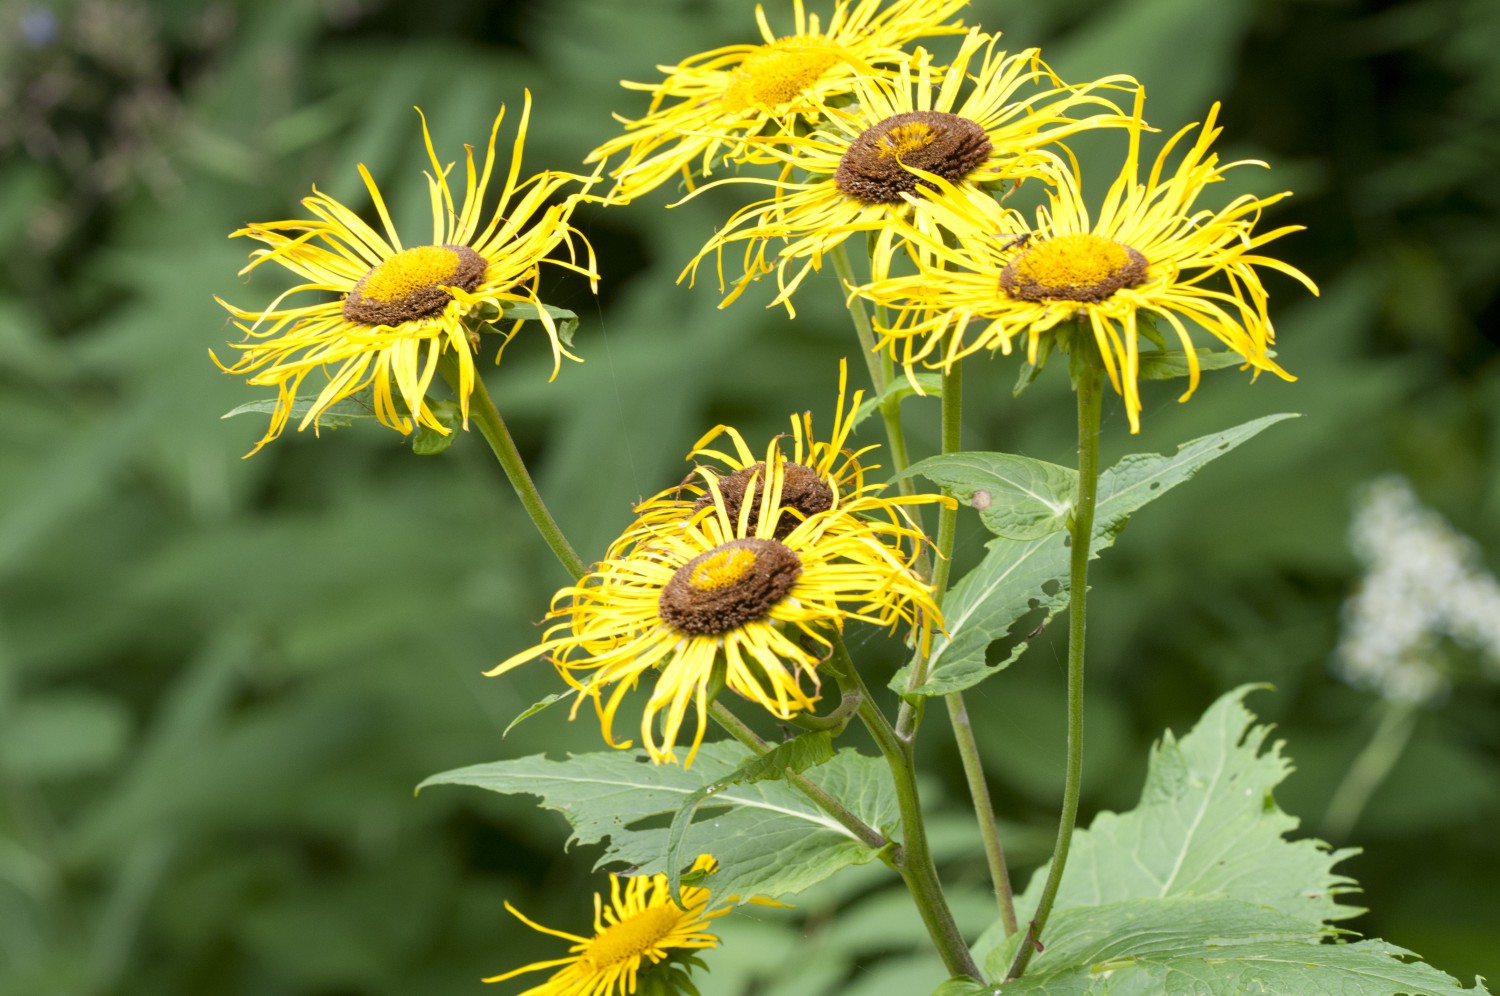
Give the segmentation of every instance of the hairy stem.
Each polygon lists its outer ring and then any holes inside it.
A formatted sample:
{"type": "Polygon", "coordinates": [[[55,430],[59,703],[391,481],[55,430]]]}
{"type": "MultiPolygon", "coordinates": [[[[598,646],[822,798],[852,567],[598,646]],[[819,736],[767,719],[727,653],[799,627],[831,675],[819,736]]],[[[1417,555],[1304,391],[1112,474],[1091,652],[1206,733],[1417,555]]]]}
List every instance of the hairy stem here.
{"type": "Polygon", "coordinates": [[[1077,398],[1079,451],[1077,488],[1069,529],[1071,536],[1067,686],[1067,754],[1063,806],[1052,860],[1038,905],[1007,976],[1007,981],[1020,977],[1037,949],[1054,902],[1067,860],[1079,804],[1083,749],[1083,702],[1087,575],[1097,492],[1098,470],[1098,442],[1102,387],[1100,360],[1092,340],[1079,331],[1072,354],[1077,398]]]}

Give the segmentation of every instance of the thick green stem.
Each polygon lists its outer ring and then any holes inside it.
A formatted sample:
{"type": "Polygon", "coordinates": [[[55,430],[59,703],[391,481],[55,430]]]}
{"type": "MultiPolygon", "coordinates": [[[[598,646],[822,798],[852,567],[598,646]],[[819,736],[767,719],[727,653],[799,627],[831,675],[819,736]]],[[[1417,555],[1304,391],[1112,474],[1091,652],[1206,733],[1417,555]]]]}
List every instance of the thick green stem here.
{"type": "MultiPolygon", "coordinates": [[[[489,394],[482,378],[476,374],[470,401],[470,417],[485,438],[538,531],[564,568],[577,580],[587,574],[587,567],[569,543],[544,503],[499,412],[489,394]]],[[[457,393],[457,373],[449,359],[445,357],[439,369],[457,393]]]]}
{"type": "Polygon", "coordinates": [[[1052,860],[1038,905],[1007,976],[1007,981],[1020,977],[1036,950],[1054,903],[1067,860],[1079,805],[1083,750],[1083,702],[1087,577],[1097,492],[1098,468],[1098,443],[1102,388],[1101,362],[1092,340],[1081,334],[1075,340],[1073,355],[1078,416],[1078,479],[1070,526],[1071,541],[1067,686],[1067,754],[1063,806],[1052,860]]]}
{"type": "Polygon", "coordinates": [[[1345,777],[1332,796],[1323,820],[1323,833],[1332,841],[1346,840],[1375,790],[1387,776],[1404,750],[1415,725],[1416,703],[1404,701],[1386,701],[1378,724],[1370,740],[1350,767],[1345,777]]]}
{"type": "MultiPolygon", "coordinates": [[[[868,848],[879,851],[889,845],[889,841],[876,829],[867,824],[825,790],[799,772],[787,771],[782,774],[788,783],[800,791],[868,848]]],[[[728,733],[758,756],[763,756],[773,749],[721,703],[715,700],[710,707],[710,716],[728,733]]]]}
{"type": "Polygon", "coordinates": [[[915,777],[915,770],[910,744],[900,741],[885,716],[872,699],[840,637],[835,637],[830,670],[844,687],[860,692],[860,718],[872,736],[892,771],[902,829],[902,842],[893,855],[892,864],[906,883],[930,936],[950,975],[983,978],[954,919],[938,878],[927,839],[915,777]]]}

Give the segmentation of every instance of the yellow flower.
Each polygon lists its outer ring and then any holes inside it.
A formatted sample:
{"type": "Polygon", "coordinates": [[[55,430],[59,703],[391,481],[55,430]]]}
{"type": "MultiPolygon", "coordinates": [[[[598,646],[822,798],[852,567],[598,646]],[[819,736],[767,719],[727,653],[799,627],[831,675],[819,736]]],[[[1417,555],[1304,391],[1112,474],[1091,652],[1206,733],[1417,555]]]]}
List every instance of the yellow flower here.
{"type": "MultiPolygon", "coordinates": [[[[860,513],[879,511],[891,515],[899,505],[929,503],[942,500],[932,495],[884,498],[878,496],[886,485],[866,482],[867,472],[879,469],[879,465],[862,463],[861,458],[876,446],[853,450],[846,447],[864,391],[857,391],[847,400],[847,366],[841,360],[838,397],[832,430],[827,441],[817,441],[811,411],[791,416],[791,455],[782,454],[784,435],[771,439],[763,457],[757,458],[737,428],[720,424],[696,442],[687,459],[705,458],[718,466],[699,467],[697,472],[715,477],[732,521],[737,519],[751,479],[764,481],[767,466],[781,466],[783,477],[780,518],[773,526],[773,538],[782,538],[806,518],[831,508],[860,513]],[[727,439],[730,448],[722,449],[721,438],[727,439]]],[[[713,502],[712,492],[691,478],[636,507],[640,525],[680,522],[713,502]]],[[[634,526],[615,544],[610,553],[634,540],[634,526]]],[[[765,492],[750,493],[755,501],[765,492]]],[[[753,506],[749,514],[754,518],[759,510],[753,506]]]]}
{"type": "MultiPolygon", "coordinates": [[[[628,877],[611,874],[611,896],[607,905],[602,894],[595,893],[594,936],[582,937],[546,927],[531,921],[506,902],[509,911],[533,930],[572,942],[567,957],[536,962],[482,981],[499,982],[530,972],[563,966],[544,982],[525,991],[521,996],[624,996],[637,992],[637,977],[643,967],[682,957],[682,953],[716,947],[719,939],[708,931],[711,920],[730,911],[729,903],[710,910],[710,890],[701,886],[682,885],[683,908],[673,904],[666,874],[628,877]]],[[[717,866],[713,858],[702,854],[693,865],[694,872],[714,873],[717,866]]]]}
{"type": "MultiPolygon", "coordinates": [[[[548,206],[548,197],[580,177],[547,171],[517,183],[530,109],[529,91],[498,203],[485,222],[482,203],[495,165],[495,144],[505,109],[495,118],[482,170],[476,175],[472,147],[466,147],[466,187],[462,204],[456,206],[445,168],[438,161],[423,117],[423,135],[432,169],[428,176],[433,224],[432,244],[405,248],[396,233],[384,201],[367,168],[358,166],[384,228],[383,236],[337,200],[316,190],[301,202],[316,218],[250,224],[230,237],[250,237],[270,247],[255,250],[242,274],[274,261],[303,281],[260,310],[245,310],[221,301],[247,339],[230,345],[242,354],[225,372],[249,375],[248,384],[278,388],[278,402],[269,428],[252,453],[281,433],[293,411],[306,376],[319,371],[325,379],[297,425],[318,427],[319,417],[337,402],[372,387],[374,414],[383,424],[408,434],[417,423],[444,434],[449,431],[433,414],[425,398],[442,356],[451,351],[459,371],[458,398],[465,425],[475,376],[473,324],[496,319],[502,302],[540,303],[535,288],[541,261],[562,243],[568,247],[568,260],[546,260],[597,280],[590,246],[587,267],[577,264],[569,218],[578,195],[548,206]],[[287,300],[305,293],[317,296],[315,303],[288,305],[287,300]]],[[[539,311],[553,349],[555,377],[562,356],[577,359],[562,346],[552,318],[539,311]]]]}
{"type": "Polygon", "coordinates": [[[838,0],[827,24],[805,13],[803,0],[794,0],[794,31],[786,37],[774,34],[760,5],[755,14],[764,43],[730,45],[690,57],[675,66],[660,67],[668,76],[658,84],[623,83],[627,88],[648,91],[652,96],[647,114],[638,120],[620,119],[626,131],[593,151],[586,161],[595,162],[624,152],[624,159],[609,171],[616,182],[607,199],[620,205],[650,191],[680,172],[691,186],[694,160],[702,160],[698,171],[707,176],[720,157],[745,155],[747,138],[768,129],[789,131],[797,120],[814,121],[826,111],[829,102],[848,96],[857,75],[876,72],[874,67],[906,59],[902,46],[917,38],[962,31],[958,23],[943,23],[968,0],[894,0],[882,9],[881,0],[838,0]]]}
{"type": "MultiPolygon", "coordinates": [[[[1065,85],[1041,60],[1037,48],[1011,55],[996,47],[1000,37],[973,30],[967,35],[954,62],[945,70],[935,70],[925,49],[902,66],[897,79],[870,77],[857,80],[851,108],[830,110],[822,127],[810,135],[769,137],[759,146],[782,161],[783,171],[778,179],[737,178],[729,181],[774,185],[775,196],[740,209],[701,251],[685,272],[693,272],[705,256],[744,241],[744,273],[721,305],[728,305],[755,279],[775,270],[781,292],[771,304],[785,303],[809,272],[820,268],[823,255],[857,232],[879,232],[872,261],[876,278],[885,276],[898,239],[892,220],[912,215],[913,193],[922,182],[915,170],[937,175],[966,189],[1029,178],[1051,179],[1058,157],[1041,149],[1084,130],[1132,124],[1113,102],[1094,91],[1137,86],[1129,76],[1108,77],[1078,88],[1065,85]],[[1103,110],[1081,119],[1069,116],[1082,107],[1103,110]]],[[[920,211],[912,223],[925,227],[920,211]]]]}
{"type": "Polygon", "coordinates": [[[546,653],[569,684],[586,696],[593,699],[606,740],[613,744],[612,725],[623,698],[649,670],[659,672],[641,719],[641,739],[655,762],[669,762],[690,705],[698,721],[687,764],[703,739],[708,701],[721,684],[785,720],[815,705],[819,683],[817,665],[826,658],[803,644],[830,649],[828,633],[852,619],[891,629],[905,621],[923,642],[939,618],[929,589],[912,570],[922,534],[893,515],[887,520],[857,518],[847,507],[816,512],[782,533],[783,501],[795,476],[785,460],[774,460],[745,479],[735,516],[717,475],[701,473],[711,502],[686,517],[639,519],[588,576],[556,594],[543,641],[486,672],[496,676],[546,653]],[[659,712],[664,716],[659,740],[653,725],[659,712]]]}
{"type": "Polygon", "coordinates": [[[1189,325],[1199,325],[1245,359],[1246,366],[1293,380],[1268,354],[1275,337],[1259,267],[1286,273],[1317,294],[1316,285],[1295,267],[1256,250],[1302,226],[1288,226],[1257,234],[1253,231],[1263,209],[1289,195],[1288,191],[1263,198],[1244,193],[1217,211],[1194,207],[1205,187],[1244,162],[1221,164],[1210,146],[1219,133],[1216,104],[1174,171],[1167,168],[1171,151],[1195,126],[1182,129],[1166,144],[1143,184],[1139,177],[1139,140],[1142,99],[1138,94],[1127,160],[1095,216],[1085,206],[1075,168],[1060,174],[1048,207],[1038,208],[1034,230],[983,192],[962,189],[937,177],[926,209],[939,227],[958,234],[956,247],[917,229],[907,230],[923,257],[921,273],[872,282],[858,293],[896,312],[890,325],[877,330],[909,374],[916,363],[945,369],[977,350],[988,348],[1010,354],[1014,339],[1025,335],[1028,358],[1034,363],[1042,336],[1075,316],[1092,330],[1113,388],[1123,396],[1132,432],[1139,431],[1139,341],[1142,316],[1169,324],[1187,355],[1191,371],[1185,401],[1197,386],[1200,371],[1189,325]]]}

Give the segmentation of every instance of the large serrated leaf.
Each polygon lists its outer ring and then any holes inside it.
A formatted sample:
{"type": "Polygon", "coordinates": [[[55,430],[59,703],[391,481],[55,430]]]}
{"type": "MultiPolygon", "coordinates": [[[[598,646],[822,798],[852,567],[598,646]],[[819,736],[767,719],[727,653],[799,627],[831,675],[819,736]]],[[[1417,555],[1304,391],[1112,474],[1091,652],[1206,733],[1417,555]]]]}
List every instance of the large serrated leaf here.
{"type": "MultiPolygon", "coordinates": [[[[561,812],[573,828],[573,840],[583,843],[608,842],[599,863],[625,863],[648,873],[667,872],[668,827],[638,825],[645,821],[673,816],[694,793],[729,776],[755,756],[734,742],[702,746],[691,768],[650,764],[641,751],[615,751],[551,760],[541,755],[472,766],[432,776],[420,785],[463,784],[501,793],[539,795],[544,807],[561,812]]],[[[782,780],[735,786],[713,796],[684,834],[683,854],[713,854],[721,869],[708,883],[717,895],[777,897],[797,893],[847,865],[866,863],[878,855],[782,780]]],[[[847,750],[805,774],[890,839],[898,816],[889,777],[881,762],[847,750]]]]}
{"type": "Polygon", "coordinates": [[[950,494],[975,508],[986,527],[996,535],[1015,540],[1038,539],[1064,529],[1075,496],[1077,472],[1067,467],[1013,454],[968,451],[927,458],[914,464],[896,478],[919,474],[947,489],[950,494]]]}
{"type": "MultiPolygon", "coordinates": [[[[1008,656],[992,664],[985,657],[991,643],[1005,636],[1015,623],[1035,610],[1042,610],[1042,626],[1068,604],[1069,556],[1065,534],[1051,533],[1036,539],[1018,540],[1000,536],[989,542],[983,562],[955,584],[944,599],[944,620],[948,635],[936,639],[927,680],[912,692],[925,695],[942,695],[968,688],[1008,666],[1027,648],[1027,640],[1018,641],[1008,656]]],[[[1112,544],[1131,513],[1193,476],[1203,466],[1292,414],[1267,416],[1184,444],[1173,455],[1139,454],[1128,456],[1100,476],[1092,550],[1095,555],[1112,544]]],[[[893,677],[891,687],[905,692],[909,665],[893,677]]]]}
{"type": "MultiPolygon", "coordinates": [[[[1022,979],[996,986],[949,987],[946,996],[1087,994],[1101,996],[1192,996],[1205,993],[1344,994],[1351,996],[1389,996],[1395,992],[1417,996],[1478,996],[1484,988],[1465,989],[1448,975],[1412,959],[1412,952],[1378,941],[1346,943],[1272,908],[1221,896],[1142,899],[1058,911],[1049,928],[1049,941],[1022,979]]],[[[992,957],[987,970],[992,977],[1002,977],[1008,965],[992,957]]]]}
{"type": "MultiPolygon", "coordinates": [[[[1354,884],[1332,868],[1355,851],[1333,851],[1318,841],[1285,839],[1299,822],[1276,806],[1272,792],[1292,769],[1277,743],[1268,745],[1269,727],[1257,723],[1242,701],[1255,686],[1245,686],[1221,697],[1180,741],[1168,732],[1153,750],[1139,806],[1125,814],[1102,813],[1088,829],[1078,831],[1039,953],[1022,979],[999,987],[1004,994],[1072,994],[1333,993],[1375,996],[1404,993],[1432,996],[1484,993],[1483,987],[1468,990],[1432,967],[1408,961],[1411,953],[1379,941],[1343,943],[1330,923],[1362,912],[1336,899],[1354,884]]],[[[1021,936],[1005,938],[998,923],[975,946],[990,978],[1004,978],[1021,936]]],[[[1035,908],[1047,872],[1042,868],[1016,904],[1023,922],[1035,908]]],[[[938,991],[945,996],[980,996],[998,989],[954,980],[938,991]]]]}

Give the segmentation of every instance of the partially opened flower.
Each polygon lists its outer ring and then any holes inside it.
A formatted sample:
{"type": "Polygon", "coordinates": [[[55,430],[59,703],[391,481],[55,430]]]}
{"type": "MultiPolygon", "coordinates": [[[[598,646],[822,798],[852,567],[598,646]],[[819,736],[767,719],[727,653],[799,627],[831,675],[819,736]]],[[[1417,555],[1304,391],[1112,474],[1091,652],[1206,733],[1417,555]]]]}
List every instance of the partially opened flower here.
{"type": "MultiPolygon", "coordinates": [[[[526,973],[559,967],[547,980],[525,991],[521,996],[627,996],[636,992],[641,974],[659,965],[664,972],[681,971],[680,964],[693,964],[692,953],[717,946],[719,939],[709,931],[712,920],[731,911],[732,900],[710,907],[710,889],[696,885],[681,886],[682,908],[673,903],[667,875],[625,876],[610,874],[610,901],[595,893],[594,935],[588,937],[571,934],[537,924],[506,903],[507,909],[531,929],[571,942],[568,956],[533,963],[482,981],[501,982],[526,973]]],[[[712,856],[700,855],[692,871],[712,874],[718,868],[712,856]]]]}
{"type": "MultiPolygon", "coordinates": [[[[362,164],[358,167],[381,221],[382,234],[340,202],[316,190],[301,202],[315,218],[249,224],[231,235],[253,238],[269,247],[255,250],[242,274],[273,261],[302,280],[261,310],[239,308],[222,301],[247,341],[229,344],[242,354],[225,372],[248,375],[248,384],[277,387],[278,398],[269,429],[255,449],[280,435],[296,408],[302,415],[297,428],[317,427],[321,416],[338,402],[371,387],[373,414],[384,424],[407,434],[418,424],[444,434],[450,430],[435,417],[425,397],[444,355],[456,362],[458,402],[465,421],[475,376],[474,351],[478,325],[498,318],[505,301],[541,305],[535,288],[540,264],[545,261],[595,277],[591,248],[584,266],[576,261],[569,218],[577,195],[549,204],[558,190],[583,178],[547,171],[518,182],[531,102],[528,93],[498,202],[486,216],[483,201],[496,164],[495,145],[505,109],[494,121],[482,170],[476,174],[472,147],[466,147],[466,184],[462,204],[455,203],[446,168],[438,161],[423,117],[423,135],[432,169],[428,180],[433,226],[430,244],[404,248],[373,178],[362,164]],[[309,400],[302,400],[304,379],[315,373],[321,377],[309,400]],[[567,247],[567,259],[546,259],[560,244],[567,247]]],[[[552,349],[555,377],[562,356],[574,357],[563,346],[552,318],[538,309],[552,349]]]]}
{"type": "Polygon", "coordinates": [[[923,642],[939,617],[928,586],[912,570],[922,536],[915,528],[894,520],[863,519],[839,508],[800,518],[789,532],[779,533],[790,464],[778,462],[748,477],[734,516],[716,475],[703,474],[711,504],[677,521],[637,522],[590,574],[555,596],[544,641],[486,672],[494,676],[547,654],[567,682],[594,701],[606,740],[614,744],[612,725],[625,696],[644,676],[656,676],[639,725],[644,743],[655,762],[671,761],[688,709],[693,708],[697,723],[687,764],[703,739],[708,701],[721,685],[784,719],[814,707],[820,683],[817,668],[831,646],[829,633],[854,620],[890,629],[905,621],[923,642]],[[659,714],[663,725],[659,737],[654,727],[659,714]]]}
{"type": "Polygon", "coordinates": [[[1010,353],[1017,338],[1025,338],[1028,357],[1035,363],[1041,338],[1076,317],[1095,339],[1113,388],[1123,396],[1132,432],[1139,431],[1139,343],[1142,321],[1154,319],[1169,326],[1184,350],[1191,370],[1185,401],[1198,385],[1199,367],[1191,326],[1201,327],[1245,360],[1247,366],[1293,380],[1269,355],[1274,336],[1261,269],[1285,272],[1316,294],[1316,286],[1298,269],[1257,250],[1301,226],[1255,232],[1262,211],[1289,194],[1262,197],[1242,193],[1218,211],[1195,206],[1206,187],[1243,162],[1221,164],[1210,148],[1219,131],[1216,104],[1174,171],[1168,168],[1170,153],[1193,127],[1181,129],[1159,154],[1144,184],[1139,179],[1139,129],[1131,129],[1128,158],[1096,214],[1090,215],[1075,169],[1063,172],[1033,228],[987,195],[934,178],[936,193],[924,207],[943,229],[959,234],[953,247],[914,228],[908,233],[921,247],[924,263],[920,273],[873,282],[858,293],[894,311],[895,319],[876,331],[909,373],[916,364],[945,368],[981,348],[1010,353]]]}
{"type": "MultiPolygon", "coordinates": [[[[703,475],[714,476],[732,521],[737,519],[749,489],[751,520],[756,519],[765,488],[749,488],[752,481],[765,482],[767,466],[781,466],[783,477],[779,519],[773,526],[773,538],[781,539],[805,519],[832,508],[862,513],[880,512],[891,518],[899,505],[938,502],[936,496],[880,497],[887,485],[866,481],[867,473],[880,467],[861,460],[875,445],[855,450],[847,446],[863,396],[863,390],[847,396],[847,366],[841,361],[838,400],[828,441],[818,441],[810,411],[791,416],[790,453],[784,452],[785,435],[772,438],[759,458],[735,427],[720,424],[695,443],[688,460],[705,460],[687,480],[636,507],[641,524],[678,522],[713,503],[713,494],[702,481],[703,475]]],[[[634,542],[633,531],[628,531],[619,543],[634,542]]]]}
{"type": "Polygon", "coordinates": [[[615,203],[626,203],[680,174],[690,183],[695,169],[706,177],[720,158],[745,154],[745,139],[767,130],[790,130],[796,121],[816,121],[832,102],[848,97],[856,77],[907,58],[902,46],[918,38],[962,31],[960,24],[947,21],[968,0],[838,0],[826,24],[805,12],[803,0],[795,0],[793,33],[779,37],[770,27],[762,7],[756,6],[756,18],[764,43],[730,45],[693,56],[676,65],[659,67],[668,76],[658,84],[624,83],[627,88],[647,91],[653,96],[646,116],[635,120],[619,117],[626,130],[590,153],[588,163],[623,154],[623,159],[609,170],[616,182],[607,199],[615,203]]]}
{"type": "Polygon", "coordinates": [[[918,227],[929,227],[921,209],[923,202],[907,197],[923,182],[915,170],[936,175],[966,190],[1036,177],[1047,181],[1057,171],[1057,156],[1043,150],[1080,131],[1132,123],[1101,90],[1136,86],[1129,76],[1108,77],[1077,88],[1064,84],[1041,60],[1037,48],[1011,55],[996,46],[1000,37],[971,30],[952,64],[945,70],[935,69],[924,49],[893,78],[868,77],[855,81],[855,102],[848,109],[833,109],[812,134],[770,137],[758,147],[779,159],[784,167],[779,179],[737,178],[720,182],[764,183],[775,187],[775,196],[742,208],[704,247],[688,269],[693,271],[705,255],[724,252],[732,243],[744,243],[743,273],[723,303],[731,303],[752,280],[775,270],[781,292],[772,303],[785,303],[809,272],[820,267],[823,255],[855,233],[878,232],[873,262],[876,277],[884,276],[899,238],[892,220],[905,217],[918,227]]]}

